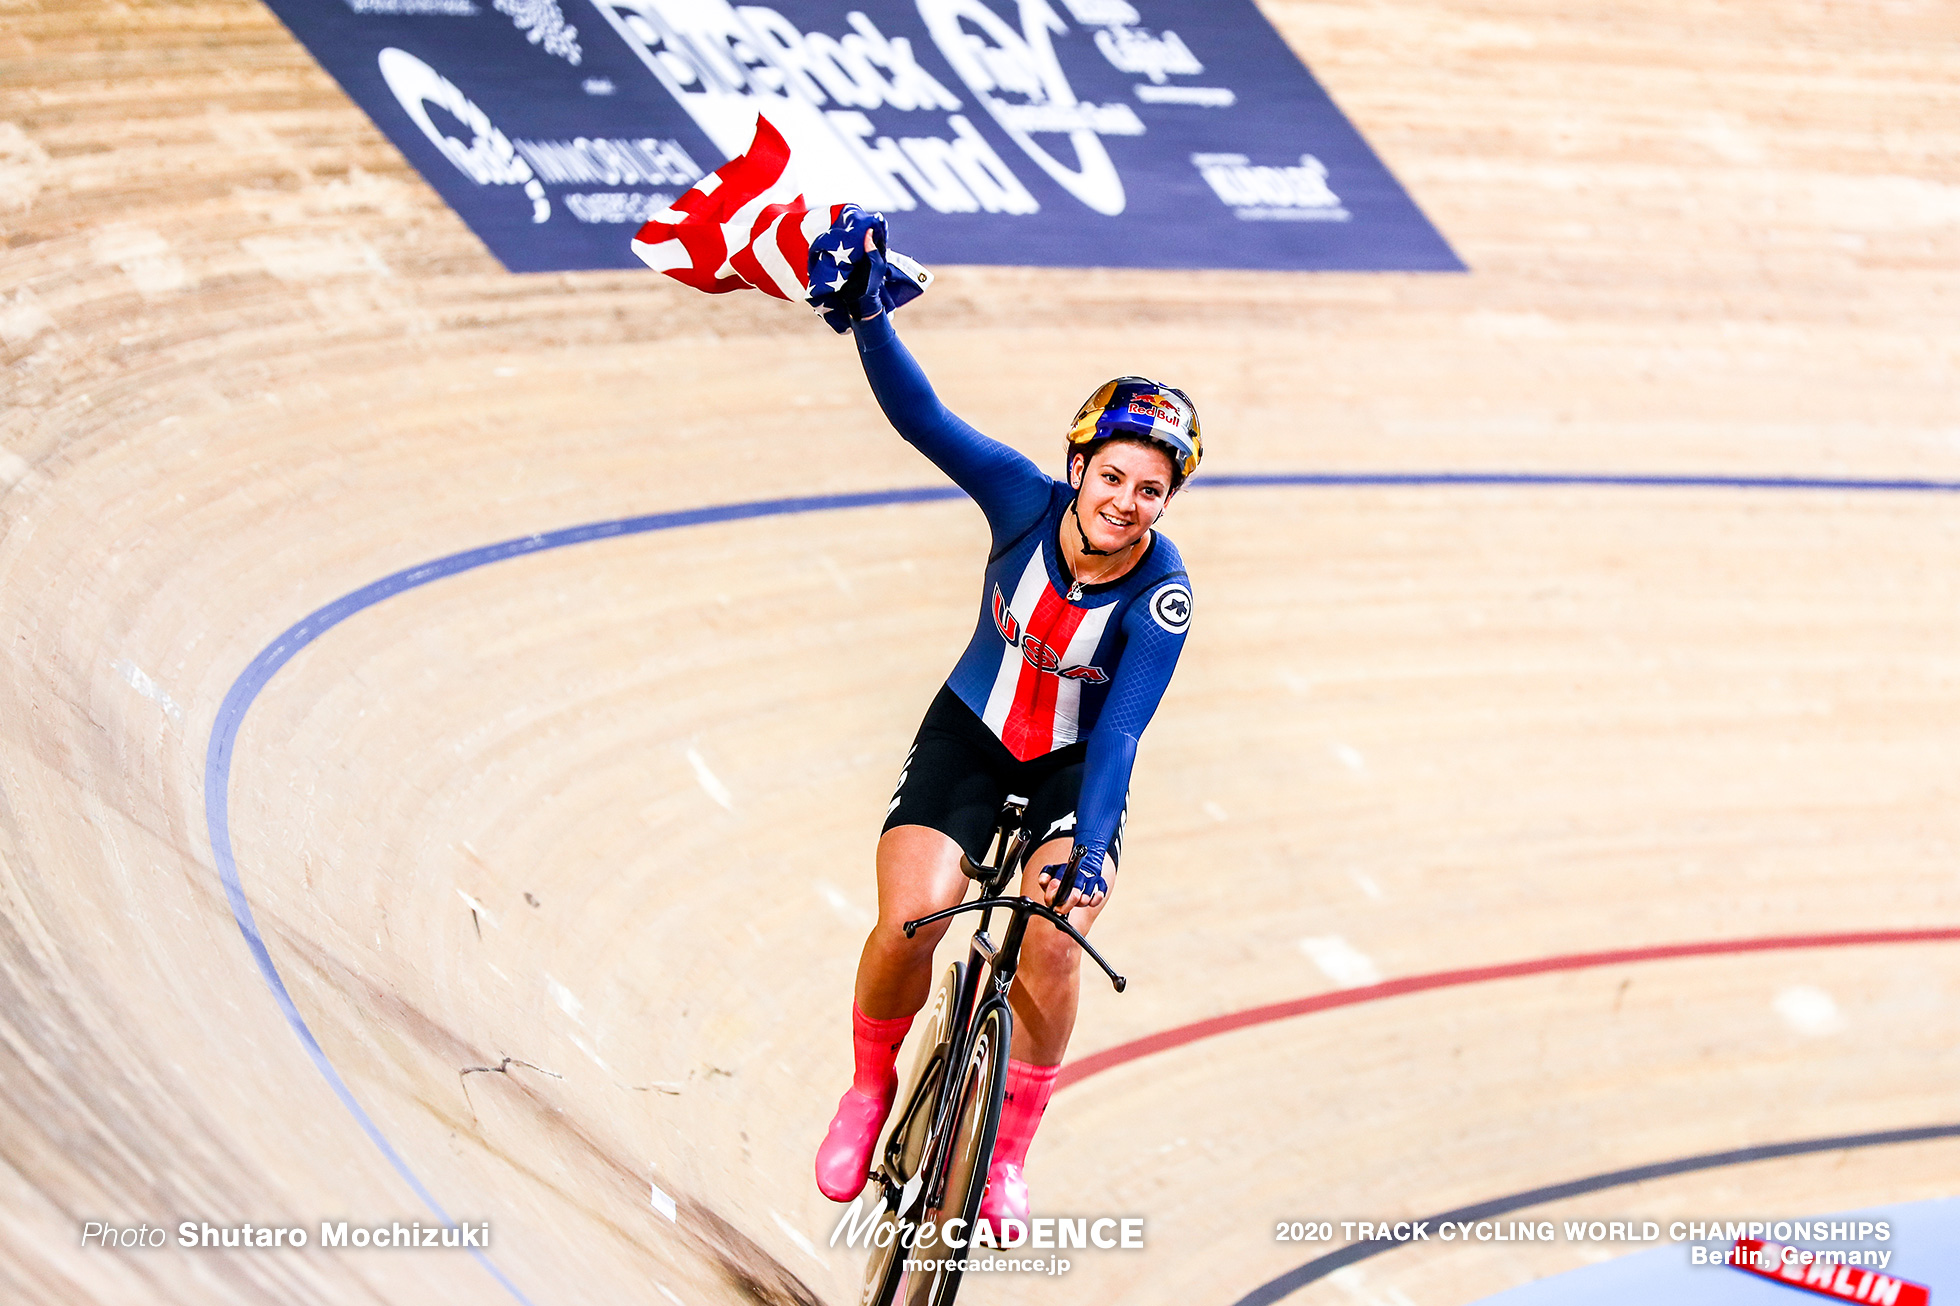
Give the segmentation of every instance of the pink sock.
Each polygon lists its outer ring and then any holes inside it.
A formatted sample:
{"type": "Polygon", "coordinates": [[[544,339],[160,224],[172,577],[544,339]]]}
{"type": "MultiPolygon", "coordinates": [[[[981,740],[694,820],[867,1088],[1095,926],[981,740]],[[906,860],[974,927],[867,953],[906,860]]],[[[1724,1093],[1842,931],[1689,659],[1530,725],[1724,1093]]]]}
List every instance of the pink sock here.
{"type": "Polygon", "coordinates": [[[1039,1066],[1011,1058],[1008,1063],[1004,1104],[993,1157],[995,1163],[1024,1165],[1027,1153],[1056,1083],[1060,1066],[1039,1066]]]}
{"type": "Polygon", "coordinates": [[[881,1098],[895,1086],[897,1077],[895,1066],[898,1051],[914,1019],[913,1015],[884,1019],[874,1019],[866,1016],[853,1002],[854,1065],[853,1090],[870,1097],[881,1098]]]}

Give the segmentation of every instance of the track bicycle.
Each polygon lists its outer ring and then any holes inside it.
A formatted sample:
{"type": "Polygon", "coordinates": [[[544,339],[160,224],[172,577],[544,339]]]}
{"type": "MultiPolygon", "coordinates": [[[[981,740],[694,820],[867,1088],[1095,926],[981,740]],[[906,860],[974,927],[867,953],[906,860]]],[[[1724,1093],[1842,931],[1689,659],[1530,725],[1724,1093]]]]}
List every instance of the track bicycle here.
{"type": "MultiPolygon", "coordinates": [[[[880,1189],[882,1206],[874,1232],[860,1306],[947,1306],[954,1300],[988,1174],[1003,1104],[1013,1018],[1009,1000],[1028,923],[1039,916],[1063,931],[1100,966],[1120,994],[1127,983],[1062,915],[1034,897],[999,895],[1008,882],[1021,872],[1033,842],[1022,824],[1028,799],[1010,794],[1002,807],[989,863],[977,866],[962,853],[961,869],[982,887],[980,898],[903,924],[908,938],[924,926],[968,912],[983,913],[964,960],[951,962],[917,1026],[924,1034],[879,1162],[870,1176],[880,1189]],[[988,932],[996,909],[1011,917],[998,946],[988,932]]],[[[1071,857],[1053,901],[1066,902],[1078,875],[1071,857]]]]}

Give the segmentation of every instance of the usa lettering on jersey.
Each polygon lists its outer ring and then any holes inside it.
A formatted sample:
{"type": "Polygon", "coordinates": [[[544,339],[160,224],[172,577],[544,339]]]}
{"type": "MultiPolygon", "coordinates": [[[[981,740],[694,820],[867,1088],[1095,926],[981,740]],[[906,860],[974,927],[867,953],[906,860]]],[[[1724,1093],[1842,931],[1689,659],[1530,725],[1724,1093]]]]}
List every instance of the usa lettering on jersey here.
{"type": "Polygon", "coordinates": [[[1060,655],[1037,636],[1022,631],[997,584],[992,595],[992,609],[996,625],[1007,644],[1021,649],[1024,660],[1038,671],[1054,674],[1063,678],[1099,684],[1107,682],[1109,678],[1100,668],[1090,665],[1062,667],[1060,655]]]}
{"type": "Polygon", "coordinates": [[[1107,684],[1109,675],[1092,661],[1118,604],[1112,602],[1085,609],[1066,602],[1051,584],[1041,547],[1030,553],[1011,597],[996,583],[988,607],[1004,645],[981,718],[1016,758],[1027,761],[1074,742],[1079,736],[1083,686],[1107,684]]]}

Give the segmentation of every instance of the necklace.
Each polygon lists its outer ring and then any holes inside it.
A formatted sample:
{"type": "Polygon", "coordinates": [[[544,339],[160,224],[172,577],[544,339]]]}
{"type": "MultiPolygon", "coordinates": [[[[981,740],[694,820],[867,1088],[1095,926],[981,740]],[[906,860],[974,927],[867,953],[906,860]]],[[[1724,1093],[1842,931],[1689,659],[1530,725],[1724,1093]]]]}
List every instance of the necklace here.
{"type": "MultiPolygon", "coordinates": [[[[1099,584],[1106,580],[1124,563],[1125,559],[1120,556],[1096,576],[1087,580],[1074,576],[1071,568],[1072,584],[1066,596],[1069,601],[1074,602],[1081,600],[1086,585],[1099,584]]],[[[1134,543],[1126,547],[1118,553],[1127,553],[1134,543]]]]}

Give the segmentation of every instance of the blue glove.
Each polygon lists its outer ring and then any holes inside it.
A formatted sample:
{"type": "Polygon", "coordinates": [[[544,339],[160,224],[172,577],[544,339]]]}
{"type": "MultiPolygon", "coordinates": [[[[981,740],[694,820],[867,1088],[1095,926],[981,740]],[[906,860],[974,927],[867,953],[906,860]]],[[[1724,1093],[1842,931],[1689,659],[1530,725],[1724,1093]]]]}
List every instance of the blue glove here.
{"type": "Polygon", "coordinates": [[[901,256],[887,257],[887,226],[883,215],[846,204],[829,230],[812,241],[809,257],[810,302],[829,325],[840,334],[850,331],[851,321],[891,311],[922,294],[931,275],[901,256]],[[893,266],[893,258],[908,266],[893,266]]]}
{"type": "MultiPolygon", "coordinates": [[[[1099,893],[1106,895],[1109,887],[1102,870],[1105,853],[1103,849],[1077,846],[1070,860],[1076,867],[1074,890],[1085,904],[1099,893]]],[[[1058,888],[1068,868],[1065,863],[1042,868],[1042,875],[1053,880],[1058,888]]]]}

